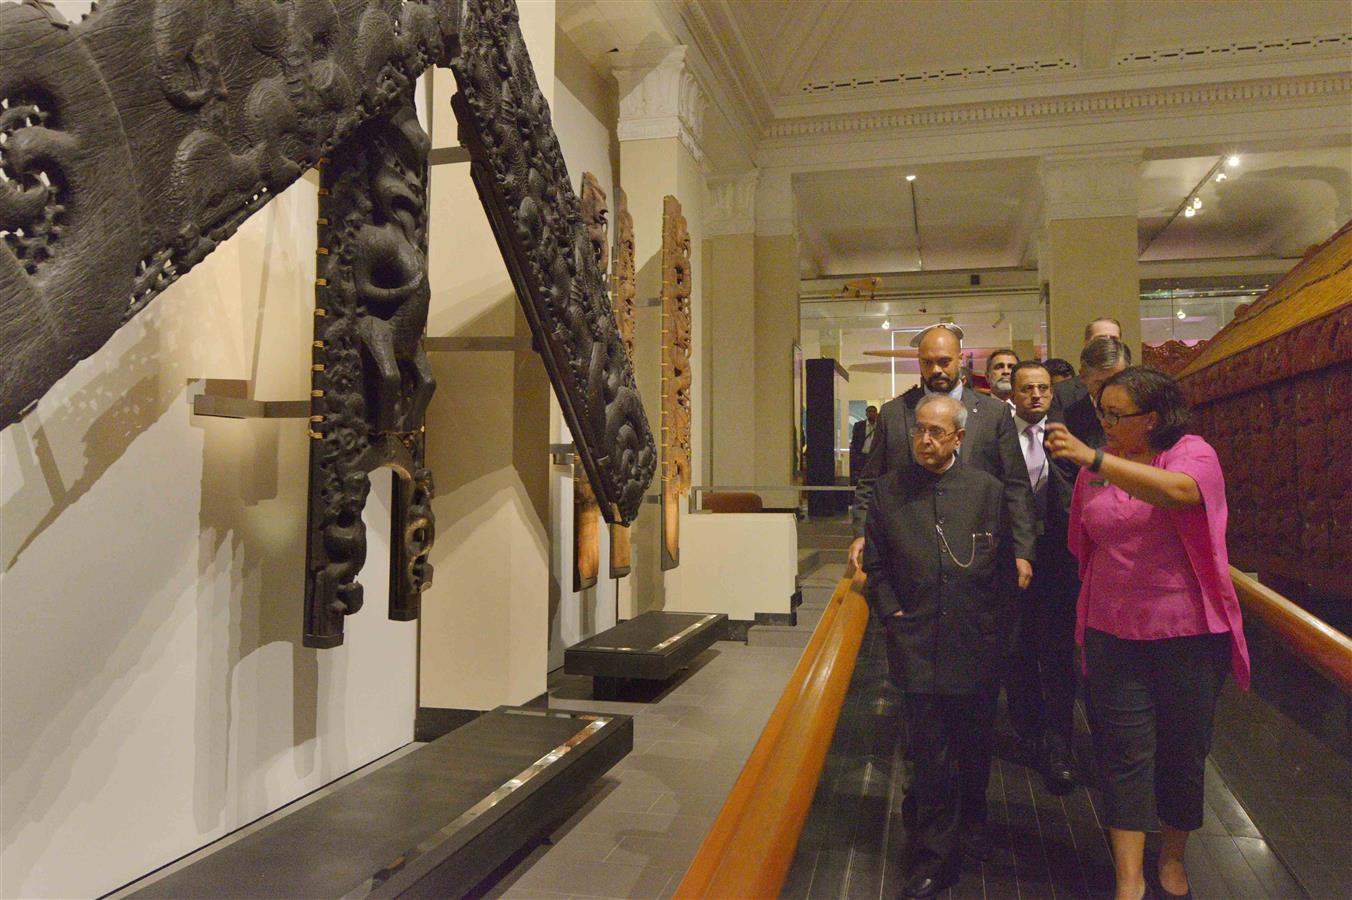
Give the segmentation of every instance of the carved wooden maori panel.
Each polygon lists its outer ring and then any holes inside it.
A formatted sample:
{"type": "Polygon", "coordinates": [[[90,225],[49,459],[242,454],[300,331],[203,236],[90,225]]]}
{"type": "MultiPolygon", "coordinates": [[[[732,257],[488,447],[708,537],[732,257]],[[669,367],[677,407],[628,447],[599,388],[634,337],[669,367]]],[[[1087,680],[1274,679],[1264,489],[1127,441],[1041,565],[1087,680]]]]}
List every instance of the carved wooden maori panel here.
{"type": "Polygon", "coordinates": [[[458,49],[450,61],[460,90],[453,102],[472,161],[471,171],[574,440],[578,455],[607,521],[629,523],[636,516],[645,490],[656,469],[656,450],[626,353],[595,260],[544,99],[539,90],[519,28],[516,6],[508,0],[462,2],[458,49]]]}
{"type": "MultiPolygon", "coordinates": [[[[594,586],[597,581],[600,563],[600,513],[596,495],[585,470],[579,470],[574,472],[574,541],[575,545],[573,591],[579,591],[594,586]]],[[[598,270],[602,273],[608,272],[609,257],[606,194],[593,173],[583,172],[580,198],[583,222],[598,270]]]]}
{"type": "MultiPolygon", "coordinates": [[[[634,357],[637,282],[633,216],[628,211],[626,193],[616,185],[616,234],[615,255],[613,260],[612,299],[616,324],[631,363],[634,357]]],[[[632,547],[630,526],[613,523],[610,527],[610,574],[612,578],[624,577],[630,573],[632,566],[632,547]]]]}
{"type": "Polygon", "coordinates": [[[663,443],[662,502],[663,514],[662,569],[674,568],[679,562],[679,510],[681,498],[688,496],[691,485],[691,397],[692,375],[690,365],[691,343],[691,248],[687,225],[677,198],[668,195],[664,199],[662,261],[662,427],[663,443]]]}
{"type": "Polygon", "coordinates": [[[0,292],[5,312],[0,321],[0,428],[12,423],[75,363],[96,351],[119,327],[229,236],[250,216],[398,96],[413,79],[444,52],[443,26],[454,26],[442,0],[300,0],[236,3],[189,0],[107,0],[74,26],[50,8],[34,3],[0,5],[0,246],[0,292]]]}
{"type": "Polygon", "coordinates": [[[427,561],[434,533],[431,472],[424,466],[424,415],[435,384],[422,343],[430,297],[427,268],[427,153],[430,141],[418,122],[410,92],[394,113],[369,120],[321,165],[311,429],[309,533],[305,644],[326,648],[342,643],[343,617],[361,608],[363,589],[356,579],[365,560],[366,538],[361,518],[369,487],[367,472],[384,465],[395,469],[389,616],[397,620],[417,619],[421,591],[431,582],[431,567],[427,561]]]}
{"type": "Polygon", "coordinates": [[[453,105],[474,157],[474,176],[603,514],[610,521],[631,521],[656,468],[656,450],[605,292],[511,0],[106,0],[74,26],[40,3],[0,4],[0,345],[0,429],[14,422],[62,376],[309,168],[327,157],[319,298],[324,314],[317,320],[310,566],[307,642],[325,646],[340,641],[342,615],[361,605],[355,577],[365,552],[360,513],[369,470],[388,465],[401,474],[396,499],[396,542],[404,545],[392,574],[392,616],[415,616],[431,539],[430,478],[422,467],[422,412],[432,385],[416,343],[426,317],[424,176],[417,158],[426,141],[403,109],[412,80],[434,63],[452,65],[461,90],[453,105]]]}

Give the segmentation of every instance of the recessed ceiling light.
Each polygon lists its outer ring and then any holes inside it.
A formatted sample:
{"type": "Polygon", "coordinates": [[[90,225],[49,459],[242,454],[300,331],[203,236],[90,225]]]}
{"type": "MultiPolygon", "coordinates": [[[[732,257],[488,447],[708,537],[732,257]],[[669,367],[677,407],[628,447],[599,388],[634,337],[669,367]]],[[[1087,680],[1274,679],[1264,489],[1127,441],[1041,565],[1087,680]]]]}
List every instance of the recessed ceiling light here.
{"type": "Polygon", "coordinates": [[[880,327],[884,330],[888,330],[890,327],[890,320],[885,319],[880,327]]]}
{"type": "Polygon", "coordinates": [[[1227,180],[1228,176],[1224,171],[1217,173],[1215,180],[1219,182],[1227,180]]]}
{"type": "Polygon", "coordinates": [[[1176,317],[1181,320],[1186,319],[1186,312],[1180,308],[1176,313],[1176,317]]]}
{"type": "Polygon", "coordinates": [[[907,182],[912,182],[916,180],[916,174],[909,174],[904,177],[907,182]]]}
{"type": "Polygon", "coordinates": [[[1184,209],[1184,217],[1189,218],[1194,217],[1197,211],[1191,206],[1189,206],[1184,209]]]}
{"type": "Polygon", "coordinates": [[[1192,202],[1193,209],[1200,209],[1202,206],[1202,201],[1200,197],[1195,197],[1192,202]]]}
{"type": "Polygon", "coordinates": [[[1233,154],[1226,159],[1226,165],[1231,168],[1239,166],[1240,162],[1240,156],[1233,154]]]}

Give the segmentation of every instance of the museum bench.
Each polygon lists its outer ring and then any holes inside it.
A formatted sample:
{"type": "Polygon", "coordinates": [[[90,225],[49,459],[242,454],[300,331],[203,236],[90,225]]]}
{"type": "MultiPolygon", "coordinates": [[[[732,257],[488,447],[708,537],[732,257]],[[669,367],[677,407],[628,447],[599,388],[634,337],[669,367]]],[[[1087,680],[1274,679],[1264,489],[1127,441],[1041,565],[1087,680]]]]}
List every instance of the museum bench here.
{"type": "Polygon", "coordinates": [[[593,677],[593,696],[599,699],[616,698],[668,681],[724,635],[726,614],[705,614],[654,610],[625,621],[565,650],[564,672],[573,675],[589,675],[593,677]]]}

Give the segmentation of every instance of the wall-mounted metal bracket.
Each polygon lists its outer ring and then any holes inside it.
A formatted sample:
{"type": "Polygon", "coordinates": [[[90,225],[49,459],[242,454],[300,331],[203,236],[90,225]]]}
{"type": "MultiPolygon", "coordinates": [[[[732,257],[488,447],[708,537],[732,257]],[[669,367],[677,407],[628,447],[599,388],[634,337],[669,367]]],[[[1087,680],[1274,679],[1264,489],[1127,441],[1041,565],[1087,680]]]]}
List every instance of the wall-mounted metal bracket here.
{"type": "Polygon", "coordinates": [[[464,147],[447,147],[434,149],[428,151],[428,162],[430,166],[459,163],[471,162],[471,155],[469,149],[464,147]]]}
{"type": "Polygon", "coordinates": [[[248,383],[243,381],[213,379],[208,382],[207,392],[193,396],[193,411],[194,415],[239,419],[252,419],[307,418],[310,414],[311,406],[309,400],[259,400],[242,396],[248,383]],[[219,393],[222,389],[230,393],[219,393]]]}
{"type": "Polygon", "coordinates": [[[574,443],[549,444],[549,450],[552,464],[562,466],[573,466],[576,460],[576,449],[574,443]]]}
{"type": "Polygon", "coordinates": [[[480,337],[445,336],[441,337],[424,337],[423,342],[424,350],[429,353],[438,352],[492,351],[529,351],[534,349],[531,336],[490,336],[480,337]]]}

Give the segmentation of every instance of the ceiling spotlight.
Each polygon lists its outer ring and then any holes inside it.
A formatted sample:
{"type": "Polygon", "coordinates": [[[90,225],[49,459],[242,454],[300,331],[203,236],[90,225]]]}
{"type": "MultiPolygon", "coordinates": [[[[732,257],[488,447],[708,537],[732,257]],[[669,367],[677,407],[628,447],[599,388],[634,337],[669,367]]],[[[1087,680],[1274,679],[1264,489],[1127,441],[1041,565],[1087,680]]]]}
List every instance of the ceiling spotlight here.
{"type": "Polygon", "coordinates": [[[917,179],[915,174],[909,174],[904,177],[907,182],[913,182],[917,179]]]}
{"type": "Polygon", "coordinates": [[[885,319],[880,327],[884,330],[890,329],[890,320],[885,319]]]}
{"type": "Polygon", "coordinates": [[[1218,182],[1228,180],[1228,176],[1224,171],[1218,172],[1215,180],[1218,182]]]}
{"type": "Polygon", "coordinates": [[[1189,206],[1184,209],[1184,216],[1187,218],[1191,218],[1195,216],[1196,210],[1191,206],[1189,206]]]}
{"type": "Polygon", "coordinates": [[[1180,308],[1176,313],[1176,317],[1180,320],[1186,319],[1186,312],[1180,308]]]}
{"type": "Polygon", "coordinates": [[[1239,166],[1240,162],[1240,156],[1232,154],[1226,159],[1226,165],[1231,168],[1239,166]]]}
{"type": "Polygon", "coordinates": [[[1202,206],[1202,201],[1200,197],[1194,197],[1192,204],[1193,209],[1200,209],[1202,206]]]}

